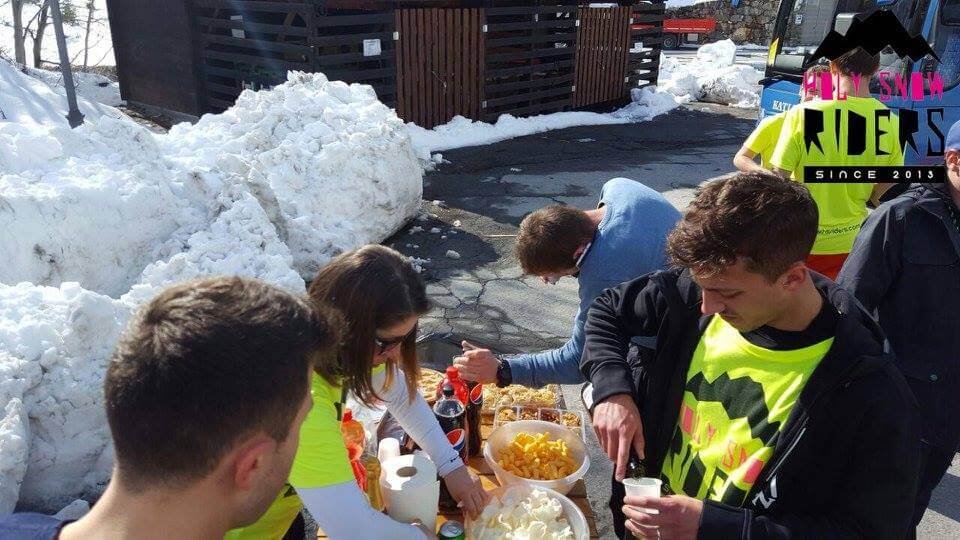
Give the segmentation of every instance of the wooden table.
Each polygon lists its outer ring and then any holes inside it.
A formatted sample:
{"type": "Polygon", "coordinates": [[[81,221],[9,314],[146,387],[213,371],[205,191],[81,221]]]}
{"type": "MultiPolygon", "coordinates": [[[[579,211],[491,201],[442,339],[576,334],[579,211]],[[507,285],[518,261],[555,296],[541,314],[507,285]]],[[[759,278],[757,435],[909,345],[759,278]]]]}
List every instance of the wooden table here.
{"type": "MultiPolygon", "coordinates": [[[[591,539],[599,539],[596,528],[595,516],[587,499],[585,483],[581,478],[566,496],[580,508],[587,520],[589,526],[591,539]]],[[[482,456],[481,454],[470,459],[468,464],[470,469],[479,476],[484,488],[490,490],[497,488],[499,484],[493,472],[482,456]]],[[[437,531],[443,523],[449,519],[457,520],[461,523],[466,523],[461,511],[445,512],[442,508],[438,516],[437,531]]],[[[480,428],[484,442],[493,430],[493,426],[485,424],[480,428]]],[[[318,538],[328,538],[320,531],[318,538]]]]}

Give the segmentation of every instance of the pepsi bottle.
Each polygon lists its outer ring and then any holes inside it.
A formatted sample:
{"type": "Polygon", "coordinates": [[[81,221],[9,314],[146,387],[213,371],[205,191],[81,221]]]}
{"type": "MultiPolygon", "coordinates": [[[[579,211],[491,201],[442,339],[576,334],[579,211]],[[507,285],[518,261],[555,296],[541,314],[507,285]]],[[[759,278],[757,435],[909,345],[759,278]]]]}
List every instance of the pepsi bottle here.
{"type": "MultiPolygon", "coordinates": [[[[466,465],[468,457],[468,449],[469,429],[466,417],[466,407],[461,401],[457,399],[452,385],[448,384],[443,386],[442,396],[434,406],[434,412],[438,422],[453,447],[466,465]]],[[[439,502],[440,507],[449,510],[457,509],[457,503],[447,489],[445,482],[441,482],[441,486],[439,502]]]]}

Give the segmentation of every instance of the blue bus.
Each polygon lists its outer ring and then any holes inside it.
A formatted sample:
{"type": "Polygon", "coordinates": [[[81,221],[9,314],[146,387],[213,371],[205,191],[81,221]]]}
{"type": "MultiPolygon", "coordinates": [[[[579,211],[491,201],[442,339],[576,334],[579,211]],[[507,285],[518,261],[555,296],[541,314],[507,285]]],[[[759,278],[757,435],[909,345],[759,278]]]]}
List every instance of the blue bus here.
{"type": "MultiPolygon", "coordinates": [[[[843,34],[855,15],[867,15],[881,8],[893,11],[911,35],[922,35],[942,61],[938,64],[930,55],[916,62],[907,57],[901,58],[889,48],[881,53],[881,73],[900,74],[909,81],[911,73],[921,72],[926,87],[929,75],[936,71],[943,83],[943,97],[914,102],[895,95],[886,104],[892,108],[913,108],[919,113],[920,130],[915,137],[919,154],[907,145],[904,162],[908,165],[934,165],[942,162],[942,157],[927,157],[928,143],[934,151],[942,150],[941,141],[932,130],[927,119],[928,109],[944,108],[944,116],[941,121],[938,113],[933,113],[934,124],[945,135],[948,128],[960,118],[960,0],[782,0],[773,33],[762,88],[759,117],[786,111],[799,101],[799,88],[802,82],[802,67],[832,28],[843,34]]],[[[879,79],[875,76],[871,83],[871,92],[876,96],[880,91],[879,79]]]]}

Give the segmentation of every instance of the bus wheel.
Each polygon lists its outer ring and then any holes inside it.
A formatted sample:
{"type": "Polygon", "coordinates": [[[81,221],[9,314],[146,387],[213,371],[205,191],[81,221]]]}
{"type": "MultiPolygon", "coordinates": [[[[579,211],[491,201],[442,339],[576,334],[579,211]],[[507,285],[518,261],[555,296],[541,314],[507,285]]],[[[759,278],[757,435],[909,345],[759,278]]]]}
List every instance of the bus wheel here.
{"type": "Polygon", "coordinates": [[[679,39],[677,35],[673,34],[664,34],[662,42],[662,48],[669,50],[676,49],[679,44],[679,39]]]}

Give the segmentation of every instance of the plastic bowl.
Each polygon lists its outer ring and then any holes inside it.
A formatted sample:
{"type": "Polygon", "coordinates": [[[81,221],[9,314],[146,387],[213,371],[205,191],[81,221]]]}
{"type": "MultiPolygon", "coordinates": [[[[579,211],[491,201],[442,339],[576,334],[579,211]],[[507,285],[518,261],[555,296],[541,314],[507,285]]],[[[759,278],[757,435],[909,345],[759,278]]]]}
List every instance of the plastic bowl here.
{"type": "MultiPolygon", "coordinates": [[[[581,509],[566,496],[548,488],[540,488],[549,496],[558,500],[562,506],[564,515],[568,522],[574,535],[575,540],[589,540],[590,536],[590,532],[589,525],[581,509]]],[[[527,493],[533,490],[534,486],[523,484],[505,485],[489,492],[492,496],[498,499],[504,495],[508,489],[520,489],[527,493]]],[[[473,531],[474,522],[469,517],[465,517],[465,526],[466,538],[469,540],[475,538],[473,531]]]]}
{"type": "Polygon", "coordinates": [[[585,444],[577,433],[564,426],[540,420],[520,420],[500,425],[490,434],[484,447],[483,454],[486,461],[491,468],[502,486],[521,484],[553,490],[565,496],[588,471],[590,463],[585,444]],[[521,432],[532,433],[547,433],[551,440],[563,439],[574,458],[581,466],[571,475],[555,480],[534,480],[521,477],[505,470],[497,463],[496,458],[502,449],[508,446],[515,436],[521,432]]]}

